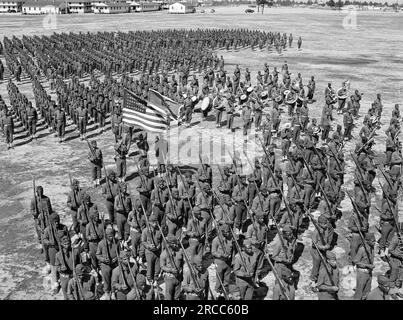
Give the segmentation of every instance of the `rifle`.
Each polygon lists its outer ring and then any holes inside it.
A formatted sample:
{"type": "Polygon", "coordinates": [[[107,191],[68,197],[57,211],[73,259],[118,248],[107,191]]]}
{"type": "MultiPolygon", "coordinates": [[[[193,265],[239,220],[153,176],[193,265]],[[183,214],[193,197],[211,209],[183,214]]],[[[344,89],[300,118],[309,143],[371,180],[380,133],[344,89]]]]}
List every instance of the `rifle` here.
{"type": "Polygon", "coordinates": [[[327,206],[331,215],[334,216],[332,208],[329,200],[320,183],[318,183],[318,185],[322,193],[325,200],[327,206]]]}
{"type": "Polygon", "coordinates": [[[217,267],[218,268],[216,264],[214,264],[216,268],[216,275],[219,281],[224,294],[225,300],[229,300],[229,296],[226,289],[225,288],[222,280],[217,271],[217,267]]]}
{"type": "Polygon", "coordinates": [[[359,226],[358,224],[353,218],[353,221],[354,223],[357,228],[359,234],[365,250],[368,259],[371,263],[371,256],[366,245],[365,239],[361,231],[362,223],[362,222],[359,211],[355,202],[352,198],[349,192],[347,192],[348,195],[353,206],[353,210],[355,213],[359,222],[359,226]]]}
{"type": "MultiPolygon", "coordinates": [[[[285,287],[285,286],[282,280],[278,274],[276,269],[275,268],[275,267],[270,259],[270,257],[268,253],[267,254],[266,249],[265,247],[264,253],[269,263],[274,275],[278,282],[281,290],[283,294],[286,298],[286,300],[290,300],[290,298],[287,293],[285,287]]],[[[266,241],[267,239],[267,234],[266,236],[266,241]]]]}
{"type": "Polygon", "coordinates": [[[192,265],[191,266],[190,260],[181,241],[179,241],[181,247],[183,251],[185,260],[188,266],[190,275],[191,275],[192,280],[195,285],[197,290],[199,291],[202,289],[196,279],[196,275],[192,265]]]}
{"type": "Polygon", "coordinates": [[[319,256],[322,261],[329,278],[332,285],[333,286],[335,286],[335,284],[331,273],[329,269],[329,267],[326,260],[325,259],[316,244],[315,241],[312,241],[316,250],[317,250],[319,256]]]}
{"type": "Polygon", "coordinates": [[[77,276],[75,268],[75,264],[74,251],[72,246],[71,251],[72,251],[73,269],[73,276],[77,285],[78,293],[77,291],[78,300],[85,300],[85,298],[83,294],[83,291],[81,283],[77,276]]]}
{"type": "Polygon", "coordinates": [[[332,155],[336,162],[339,168],[339,170],[342,170],[342,166],[332,148],[329,147],[329,149],[332,154],[332,155]]]}
{"type": "Polygon", "coordinates": [[[359,165],[357,160],[351,152],[350,153],[350,154],[357,168],[358,172],[360,176],[359,178],[357,174],[356,173],[356,178],[357,178],[359,182],[367,203],[369,202],[365,189],[362,183],[362,181],[364,181],[365,180],[361,170],[360,165],[359,165]],[[359,179],[360,177],[361,179],[361,180],[359,179]]]}
{"type": "MultiPolygon", "coordinates": [[[[116,241],[115,237],[113,237],[113,241],[115,245],[115,251],[119,268],[120,272],[121,273],[124,284],[127,287],[129,287],[126,277],[124,275],[123,268],[120,259],[119,254],[118,245],[116,241]]],[[[130,263],[129,265],[129,269],[131,269],[130,267],[130,263]]]]}
{"type": "Polygon", "coordinates": [[[380,166],[379,169],[382,174],[390,187],[391,188],[393,189],[393,186],[389,179],[389,178],[386,174],[382,169],[380,166]]]}

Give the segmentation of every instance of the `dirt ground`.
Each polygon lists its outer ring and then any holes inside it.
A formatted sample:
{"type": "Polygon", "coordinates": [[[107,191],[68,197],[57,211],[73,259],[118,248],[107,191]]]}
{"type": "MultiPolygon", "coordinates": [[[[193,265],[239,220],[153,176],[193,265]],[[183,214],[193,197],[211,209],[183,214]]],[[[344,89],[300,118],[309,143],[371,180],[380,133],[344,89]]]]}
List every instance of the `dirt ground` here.
{"type": "MultiPolygon", "coordinates": [[[[56,29],[44,28],[42,17],[35,17],[2,15],[0,19],[0,37],[27,34],[49,34],[55,32],[76,32],[80,31],[153,29],[181,27],[208,28],[234,27],[269,30],[293,33],[295,41],[299,35],[303,40],[302,50],[298,51],[296,45],[280,54],[272,52],[248,49],[239,51],[219,52],[225,59],[226,68],[231,72],[238,63],[242,71],[248,67],[255,82],[257,72],[267,61],[272,71],[274,66],[281,70],[281,65],[286,59],[294,78],[300,71],[306,84],[312,74],[317,82],[316,103],[310,105],[310,116],[319,118],[324,101],[323,92],[328,82],[332,82],[334,88],[339,88],[343,80],[350,79],[352,90],[357,89],[364,93],[360,114],[365,115],[377,92],[382,93],[384,108],[381,128],[374,147],[379,159],[383,158],[385,138],[384,132],[389,122],[393,105],[402,101],[402,89],[403,53],[400,49],[403,43],[399,26],[399,14],[377,15],[370,13],[359,13],[357,17],[357,29],[347,30],[343,28],[344,14],[321,10],[297,9],[286,10],[278,9],[265,10],[265,14],[245,15],[242,7],[217,8],[215,14],[203,14],[172,16],[164,12],[142,14],[107,16],[57,16],[56,29]]],[[[8,152],[4,142],[0,141],[0,299],[62,299],[61,293],[53,297],[49,292],[49,278],[43,276],[40,272],[44,264],[40,255],[32,218],[29,212],[29,204],[33,196],[32,179],[44,187],[45,194],[51,198],[54,209],[61,215],[63,224],[71,225],[66,205],[69,184],[68,173],[79,180],[95,199],[101,210],[105,211],[100,191],[91,187],[87,144],[78,138],[71,124],[67,129],[68,143],[58,144],[57,139],[45,129],[41,120],[38,130],[39,140],[27,143],[27,139],[18,128],[15,138],[16,147],[8,152]]],[[[219,145],[220,138],[228,136],[226,129],[216,130],[213,116],[203,123],[199,114],[195,114],[193,126],[180,132],[176,163],[185,164],[182,155],[186,154],[192,165],[198,165],[197,153],[188,152],[192,147],[182,138],[188,136],[205,136],[209,132],[211,140],[202,140],[202,150],[213,150],[209,153],[214,156],[214,145],[219,145]]],[[[341,270],[341,282],[340,297],[345,300],[352,296],[355,285],[355,274],[346,268],[346,256],[348,251],[347,232],[347,222],[352,210],[350,200],[343,200],[342,205],[343,218],[337,222],[338,243],[335,249],[341,270]]],[[[294,266],[301,274],[295,299],[317,299],[308,286],[311,263],[309,239],[313,226],[302,235],[303,254],[294,266]]],[[[110,131],[101,134],[92,124],[89,128],[91,138],[96,139],[103,152],[107,167],[114,167],[113,154],[113,139],[110,131]]],[[[344,189],[352,190],[354,165],[349,153],[355,147],[355,140],[345,144],[346,174],[344,189]]],[[[128,162],[129,185],[133,195],[138,180],[133,156],[128,162]]],[[[32,88],[30,82],[18,86],[20,90],[34,103],[32,88]]],[[[271,273],[263,279],[270,289],[265,299],[271,299],[274,277],[271,273]]],[[[379,213],[372,207],[370,223],[373,232],[379,220],[379,213]]],[[[385,263],[376,257],[374,275],[386,271],[385,263]]],[[[375,183],[377,190],[372,199],[374,206],[380,207],[381,193],[379,183],[375,183]]],[[[239,151],[243,148],[243,139],[237,135],[233,141],[235,149],[239,151]]],[[[0,84],[0,93],[8,104],[6,83],[0,84]]],[[[154,134],[149,134],[150,150],[154,148],[154,134]]],[[[209,267],[213,287],[215,282],[214,269],[209,267]]],[[[179,134],[174,126],[169,134],[172,138],[179,134]]],[[[342,122],[341,115],[335,115],[336,120],[333,127],[342,122]]],[[[219,176],[217,166],[213,166],[214,178],[219,176]]],[[[282,125],[289,120],[283,113],[282,125]]],[[[363,116],[357,121],[357,126],[361,127],[363,116]]],[[[353,130],[353,136],[358,136],[359,128],[353,130]]],[[[44,80],[43,84],[48,91],[50,85],[44,80]]],[[[130,150],[136,154],[136,147],[130,150]]],[[[152,150],[151,161],[155,159],[152,150]]]]}

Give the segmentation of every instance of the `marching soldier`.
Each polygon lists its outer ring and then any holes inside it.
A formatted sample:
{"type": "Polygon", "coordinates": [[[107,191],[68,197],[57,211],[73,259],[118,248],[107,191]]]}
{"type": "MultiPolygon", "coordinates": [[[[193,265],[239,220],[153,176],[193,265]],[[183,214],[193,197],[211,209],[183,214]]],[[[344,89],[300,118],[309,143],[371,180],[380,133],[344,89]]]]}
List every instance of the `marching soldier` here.
{"type": "Polygon", "coordinates": [[[124,182],[125,181],[126,173],[126,157],[128,153],[128,151],[127,147],[123,142],[123,140],[120,140],[120,141],[116,143],[114,148],[115,152],[115,156],[114,158],[116,163],[117,171],[117,177],[120,182],[124,182]]]}
{"type": "Polygon", "coordinates": [[[206,300],[208,296],[209,288],[209,273],[207,269],[204,265],[201,257],[196,255],[193,259],[192,265],[187,268],[184,272],[182,286],[182,290],[185,294],[186,300],[206,300]]]}
{"type": "Polygon", "coordinates": [[[112,289],[115,294],[116,300],[131,300],[130,297],[133,297],[136,293],[137,283],[135,283],[138,270],[136,264],[131,267],[130,260],[131,252],[122,250],[119,254],[119,261],[117,266],[112,270],[111,285],[112,289]],[[133,293],[129,295],[130,291],[134,291],[133,293]]]}
{"type": "Polygon", "coordinates": [[[63,142],[65,134],[66,120],[66,115],[64,110],[60,108],[62,107],[60,105],[57,108],[56,112],[55,110],[55,116],[56,128],[57,134],[59,138],[59,143],[63,142]]]}
{"type": "Polygon", "coordinates": [[[339,300],[338,296],[339,286],[339,270],[337,264],[336,256],[334,252],[327,251],[324,260],[323,260],[319,270],[318,280],[317,282],[318,296],[319,300],[339,300]]]}
{"type": "Polygon", "coordinates": [[[125,232],[127,224],[128,215],[132,210],[132,203],[130,195],[127,192],[127,184],[121,181],[117,187],[117,194],[115,198],[114,205],[114,210],[116,214],[116,222],[118,233],[118,240],[125,240],[125,232]]]}
{"type": "Polygon", "coordinates": [[[183,279],[183,252],[178,244],[178,240],[173,234],[168,234],[166,240],[167,241],[165,249],[162,251],[160,259],[160,265],[161,269],[164,273],[165,287],[165,300],[179,300],[181,292],[181,286],[183,279]]]}
{"type": "Polygon", "coordinates": [[[253,253],[252,247],[252,243],[250,239],[246,239],[244,242],[243,250],[235,255],[235,260],[234,264],[233,271],[236,277],[236,283],[240,290],[241,300],[252,300],[253,295],[254,291],[254,272],[256,268],[256,257],[253,253]]]}
{"type": "Polygon", "coordinates": [[[150,285],[155,286],[157,282],[160,272],[160,260],[162,239],[162,235],[160,231],[157,227],[158,223],[157,217],[153,214],[151,214],[148,220],[147,227],[143,229],[141,238],[142,244],[145,249],[145,253],[147,264],[147,279],[150,285]]]}
{"type": "Polygon", "coordinates": [[[95,188],[99,186],[100,186],[100,180],[102,177],[102,172],[101,172],[103,164],[103,156],[102,151],[97,147],[97,143],[95,140],[91,141],[91,148],[88,155],[88,158],[91,164],[91,173],[93,184],[95,188]]]}
{"type": "Polygon", "coordinates": [[[106,200],[105,202],[106,208],[108,212],[109,220],[110,223],[113,224],[115,223],[115,211],[114,206],[115,198],[118,192],[118,184],[116,178],[116,174],[114,171],[110,171],[107,176],[106,179],[105,183],[102,189],[102,194],[105,195],[106,200]]]}
{"type": "Polygon", "coordinates": [[[356,287],[354,296],[354,300],[366,300],[368,295],[371,290],[372,272],[374,268],[374,253],[375,237],[373,233],[367,233],[363,242],[361,240],[361,244],[358,249],[357,253],[354,257],[353,262],[357,269],[357,274],[356,287]]]}
{"type": "Polygon", "coordinates": [[[29,134],[32,141],[35,137],[36,131],[36,126],[38,118],[38,115],[36,109],[33,107],[31,102],[29,102],[28,107],[27,114],[28,124],[29,134]]]}
{"type": "Polygon", "coordinates": [[[111,297],[111,282],[112,272],[114,268],[118,265],[118,246],[115,240],[115,232],[112,226],[108,225],[105,230],[105,235],[104,239],[99,242],[97,249],[96,255],[97,259],[100,264],[101,274],[102,274],[103,286],[104,295],[99,300],[109,300],[111,297]]]}
{"type": "Polygon", "coordinates": [[[92,275],[88,273],[84,265],[82,264],[76,264],[75,269],[76,277],[69,280],[67,290],[67,300],[95,300],[96,294],[96,283],[95,279],[92,275]]]}

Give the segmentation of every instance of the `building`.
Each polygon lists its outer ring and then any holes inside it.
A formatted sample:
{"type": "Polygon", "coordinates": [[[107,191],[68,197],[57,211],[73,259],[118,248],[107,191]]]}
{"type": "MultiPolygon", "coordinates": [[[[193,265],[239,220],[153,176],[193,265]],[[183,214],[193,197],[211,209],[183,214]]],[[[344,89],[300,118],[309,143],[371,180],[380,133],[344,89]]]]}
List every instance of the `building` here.
{"type": "Polygon", "coordinates": [[[22,13],[25,14],[31,14],[35,15],[40,14],[59,14],[66,13],[66,7],[65,2],[56,3],[45,1],[28,1],[22,5],[22,13]]]}
{"type": "Polygon", "coordinates": [[[133,1],[126,1],[130,9],[130,12],[140,12],[157,11],[161,10],[161,7],[162,3],[160,2],[149,2],[143,1],[139,2],[133,1]]]}
{"type": "Polygon", "coordinates": [[[92,10],[94,13],[101,14],[110,14],[121,13],[125,13],[129,12],[129,5],[124,1],[111,1],[105,0],[107,1],[98,1],[92,2],[92,10]]]}
{"type": "Polygon", "coordinates": [[[182,14],[191,13],[195,13],[196,10],[194,6],[185,3],[181,3],[177,2],[178,3],[170,4],[169,6],[168,13],[173,14],[182,14]]]}
{"type": "Polygon", "coordinates": [[[23,1],[0,1],[0,13],[12,13],[21,12],[22,10],[23,1]]]}
{"type": "Polygon", "coordinates": [[[68,0],[67,2],[67,6],[69,13],[80,13],[78,14],[87,13],[91,13],[92,11],[92,4],[90,0],[68,0]]]}

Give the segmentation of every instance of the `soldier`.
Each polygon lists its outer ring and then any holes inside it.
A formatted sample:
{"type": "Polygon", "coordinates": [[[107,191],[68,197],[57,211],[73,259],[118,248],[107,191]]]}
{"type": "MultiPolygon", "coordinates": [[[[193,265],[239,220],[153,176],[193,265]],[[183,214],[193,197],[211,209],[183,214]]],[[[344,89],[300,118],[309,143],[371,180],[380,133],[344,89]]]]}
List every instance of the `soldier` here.
{"type": "Polygon", "coordinates": [[[323,261],[319,270],[319,274],[317,283],[318,295],[319,300],[339,300],[337,293],[339,290],[339,270],[337,265],[336,254],[330,251],[327,251],[325,261],[323,261]]]}
{"type": "Polygon", "coordinates": [[[88,117],[88,110],[84,104],[85,103],[81,102],[78,109],[77,108],[78,127],[80,134],[81,140],[84,140],[87,129],[88,117]]]}
{"type": "Polygon", "coordinates": [[[395,211],[397,211],[397,193],[394,189],[389,191],[385,189],[383,191],[383,196],[381,210],[380,221],[381,233],[381,237],[379,241],[379,250],[381,257],[384,257],[386,253],[385,251],[388,247],[392,239],[395,232],[395,228],[396,228],[394,215],[396,214],[395,211]]]}
{"type": "Polygon", "coordinates": [[[90,160],[91,166],[91,175],[94,187],[96,188],[96,187],[100,186],[100,180],[102,177],[102,172],[101,172],[103,164],[103,156],[102,151],[97,147],[97,143],[94,139],[92,142],[91,140],[91,148],[88,154],[88,159],[90,160]]]}
{"type": "Polygon", "coordinates": [[[88,246],[88,241],[86,237],[86,227],[87,225],[90,221],[90,215],[94,214],[98,214],[98,209],[96,204],[91,201],[91,199],[90,195],[86,194],[85,194],[83,198],[81,206],[78,208],[77,215],[77,220],[80,226],[80,232],[82,236],[82,238],[84,242],[84,246],[87,252],[88,252],[89,247],[88,246]]]}
{"type": "Polygon", "coordinates": [[[316,84],[314,78],[314,76],[311,76],[311,78],[308,83],[308,92],[307,94],[308,102],[312,102],[315,90],[316,84]]]}
{"type": "Polygon", "coordinates": [[[81,205],[85,194],[84,190],[80,188],[78,180],[73,180],[72,182],[72,186],[70,187],[73,189],[69,192],[67,200],[67,205],[70,209],[70,213],[72,218],[73,224],[73,230],[77,233],[79,233],[79,225],[77,219],[77,211],[78,209],[81,205]]]}
{"type": "Polygon", "coordinates": [[[157,217],[152,213],[149,218],[149,222],[146,228],[143,229],[141,238],[142,244],[145,249],[145,253],[147,264],[147,278],[148,282],[154,286],[156,285],[160,272],[160,260],[161,250],[162,236],[160,231],[157,227],[158,223],[157,217]]]}
{"type": "Polygon", "coordinates": [[[115,239],[115,232],[112,226],[108,225],[105,230],[105,235],[104,239],[99,242],[97,249],[96,255],[97,259],[100,264],[101,274],[102,274],[103,286],[104,295],[99,300],[109,300],[111,297],[111,282],[112,272],[114,268],[118,265],[117,246],[115,239]]]}
{"type": "Polygon", "coordinates": [[[201,257],[196,255],[193,259],[192,265],[187,268],[184,272],[182,286],[182,290],[185,294],[187,300],[205,300],[208,298],[209,286],[209,273],[207,269],[204,265],[201,257]],[[193,275],[196,282],[196,284],[193,279],[193,275]]]}
{"type": "Polygon", "coordinates": [[[358,118],[358,115],[360,107],[360,101],[362,97],[362,93],[361,95],[358,90],[355,90],[354,95],[353,94],[350,98],[352,103],[353,109],[352,113],[354,117],[358,118]]]}
{"type": "Polygon", "coordinates": [[[55,113],[56,131],[58,135],[59,139],[59,143],[63,142],[64,141],[66,122],[66,115],[64,110],[60,108],[62,107],[59,105],[55,113]]]}
{"type": "Polygon", "coordinates": [[[291,300],[295,300],[295,278],[291,270],[288,268],[282,265],[280,265],[277,270],[277,272],[282,282],[283,286],[284,289],[282,290],[279,281],[280,280],[276,278],[275,284],[273,290],[273,295],[272,300],[285,300],[287,299],[285,295],[286,294],[289,299],[291,300]],[[284,294],[283,290],[285,291],[285,294],[284,294]]]}
{"type": "Polygon", "coordinates": [[[356,290],[355,288],[354,300],[366,300],[367,296],[371,290],[372,272],[374,268],[374,254],[375,236],[371,231],[370,233],[366,234],[364,243],[361,240],[361,246],[358,248],[357,253],[354,257],[353,262],[357,269],[356,290]]]}
{"type": "Polygon", "coordinates": [[[252,243],[250,239],[244,240],[244,244],[242,252],[236,254],[235,259],[233,271],[236,277],[236,283],[240,290],[241,300],[251,300],[253,296],[254,290],[254,272],[256,268],[256,257],[253,253],[252,247],[252,243]]]}
{"type": "Polygon", "coordinates": [[[66,235],[61,238],[61,250],[56,254],[55,259],[56,267],[58,272],[60,276],[60,283],[64,299],[65,300],[69,300],[67,295],[68,285],[69,281],[73,278],[73,271],[79,261],[79,257],[78,253],[73,251],[71,247],[71,242],[69,237],[70,236],[66,235]],[[76,264],[74,266],[73,262],[76,264]]]}
{"type": "Polygon", "coordinates": [[[85,238],[87,239],[88,243],[89,254],[91,262],[92,269],[98,271],[99,269],[99,264],[97,260],[96,253],[98,246],[99,242],[104,238],[104,225],[101,221],[99,217],[99,212],[95,210],[90,210],[89,217],[89,222],[85,228],[85,238]]]}
{"type": "Polygon", "coordinates": [[[193,206],[192,217],[188,221],[185,233],[189,238],[189,253],[191,260],[196,255],[202,256],[205,248],[206,240],[206,231],[208,224],[208,219],[203,215],[200,206],[193,206]]]}
{"type": "Polygon", "coordinates": [[[282,160],[285,161],[287,157],[291,143],[291,135],[290,126],[292,126],[288,123],[287,123],[281,132],[281,136],[282,142],[281,141],[282,156],[282,160]]]}
{"type": "Polygon", "coordinates": [[[95,300],[96,294],[96,283],[95,279],[92,275],[88,273],[84,265],[82,264],[77,264],[75,267],[76,278],[69,279],[67,290],[67,300],[95,300]]]}
{"type": "Polygon", "coordinates": [[[127,184],[121,182],[117,187],[117,194],[114,201],[114,210],[116,214],[116,221],[118,232],[118,239],[123,241],[124,237],[127,223],[128,216],[132,209],[132,203],[130,195],[127,192],[127,184]]]}
{"type": "Polygon", "coordinates": [[[353,137],[351,134],[352,130],[354,126],[354,120],[350,109],[347,109],[347,111],[344,115],[343,117],[344,131],[344,140],[348,141],[352,139],[353,137]]]}
{"type": "MultiPolygon", "coordinates": [[[[327,251],[331,248],[334,232],[333,228],[329,225],[329,221],[324,215],[320,215],[318,219],[318,231],[316,228],[312,235],[312,240],[316,245],[317,248],[321,251],[322,255],[325,255],[327,251]]],[[[315,288],[318,280],[319,271],[321,264],[321,260],[316,248],[315,249],[315,245],[312,245],[311,253],[313,260],[312,270],[310,275],[311,283],[311,287],[315,288]]]]}
{"type": "Polygon", "coordinates": [[[28,122],[29,134],[32,141],[35,137],[36,131],[36,126],[38,118],[37,112],[35,108],[33,107],[31,102],[29,102],[28,107],[27,114],[28,122]]]}
{"type": "Polygon", "coordinates": [[[390,256],[389,260],[390,262],[391,270],[389,278],[392,281],[397,281],[399,277],[403,270],[403,242],[402,238],[403,232],[403,222],[400,221],[398,230],[393,237],[388,248],[388,252],[390,256]]]}
{"type": "Polygon", "coordinates": [[[216,266],[216,274],[217,276],[215,290],[219,296],[223,296],[224,292],[228,292],[228,287],[230,282],[231,266],[233,250],[233,244],[230,227],[227,223],[220,226],[220,227],[223,238],[221,243],[219,236],[214,238],[212,244],[212,249],[211,251],[214,258],[214,263],[216,266]],[[222,287],[221,282],[223,283],[224,287],[222,287]]]}
{"type": "Polygon", "coordinates": [[[120,182],[124,182],[125,181],[126,173],[126,157],[128,153],[128,150],[126,146],[123,142],[123,140],[120,140],[120,141],[116,143],[114,148],[115,152],[115,156],[114,158],[116,163],[117,171],[117,177],[120,182]]]}
{"type": "Polygon", "coordinates": [[[166,240],[167,241],[165,249],[162,251],[160,259],[160,265],[161,269],[164,273],[165,287],[165,300],[179,300],[181,292],[181,286],[183,278],[183,252],[178,244],[178,240],[173,234],[168,234],[166,240]]]}
{"type": "Polygon", "coordinates": [[[142,230],[146,227],[146,223],[143,210],[141,205],[141,201],[137,198],[135,201],[133,210],[129,213],[128,217],[127,222],[130,227],[130,234],[132,253],[133,258],[140,262],[140,258],[145,259],[144,250],[141,246],[141,238],[142,230]]]}
{"type": "Polygon", "coordinates": [[[116,178],[116,174],[114,171],[110,171],[107,176],[105,182],[105,183],[102,189],[102,194],[105,195],[106,200],[105,202],[106,208],[108,212],[109,220],[110,223],[113,224],[115,223],[115,211],[114,206],[115,198],[118,192],[118,186],[116,178]]]}
{"type": "Polygon", "coordinates": [[[137,188],[138,193],[139,191],[140,199],[144,208],[147,212],[151,212],[152,206],[150,199],[151,199],[151,193],[154,187],[154,182],[148,169],[146,167],[141,169],[140,170],[139,174],[140,176],[140,180],[137,188]]]}
{"type": "Polygon", "coordinates": [[[115,108],[111,118],[111,128],[115,138],[115,143],[119,143],[118,142],[122,137],[123,118],[120,106],[116,107],[118,108],[115,108]]]}
{"type": "Polygon", "coordinates": [[[254,254],[255,254],[256,262],[255,279],[259,280],[262,274],[264,263],[265,256],[264,254],[266,247],[267,242],[268,228],[265,222],[265,216],[262,210],[258,210],[255,214],[255,218],[253,224],[249,225],[246,234],[246,239],[250,239],[252,242],[254,254]]]}
{"type": "Polygon", "coordinates": [[[155,155],[157,159],[158,163],[158,170],[159,174],[162,174],[166,172],[165,163],[167,159],[167,155],[169,146],[167,141],[161,136],[156,136],[155,141],[155,155]]]}
{"type": "Polygon", "coordinates": [[[368,295],[366,300],[391,300],[390,292],[395,286],[394,282],[389,279],[385,276],[381,274],[377,277],[378,286],[371,291],[368,295]]]}
{"type": "MultiPolygon", "coordinates": [[[[51,204],[50,198],[44,195],[42,186],[37,186],[35,192],[35,197],[36,198],[32,199],[30,209],[35,221],[35,228],[37,233],[38,241],[42,245],[42,237],[44,230],[48,224],[47,217],[53,212],[51,204]]],[[[40,250],[43,251],[43,249],[40,250]]],[[[48,259],[45,260],[48,261],[48,259]]]]}
{"type": "Polygon", "coordinates": [[[119,265],[114,268],[112,272],[111,283],[112,289],[115,294],[117,300],[130,300],[130,297],[135,295],[137,293],[133,292],[130,296],[129,294],[131,290],[136,291],[137,286],[135,285],[138,283],[135,283],[138,270],[135,263],[132,267],[130,264],[130,252],[122,250],[119,255],[119,265]]]}
{"type": "Polygon", "coordinates": [[[43,237],[42,241],[45,246],[49,258],[49,262],[51,267],[51,288],[55,295],[59,289],[59,285],[57,277],[56,254],[60,249],[61,243],[61,239],[64,235],[68,235],[68,230],[65,225],[60,223],[60,218],[58,214],[54,213],[49,216],[49,225],[45,228],[43,237]]]}

